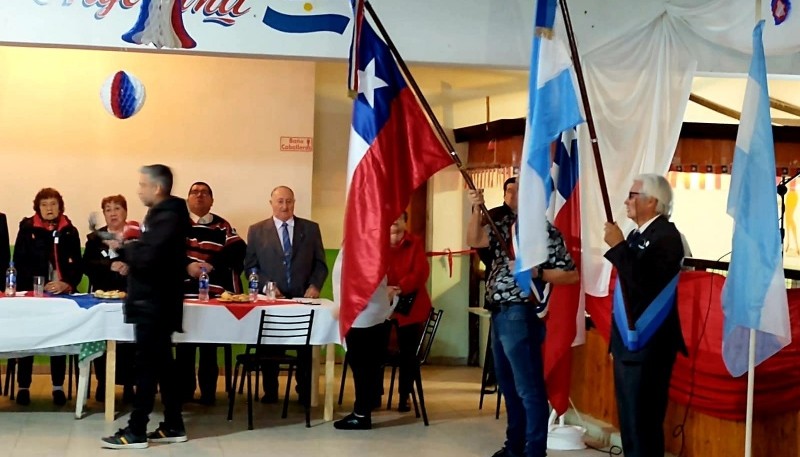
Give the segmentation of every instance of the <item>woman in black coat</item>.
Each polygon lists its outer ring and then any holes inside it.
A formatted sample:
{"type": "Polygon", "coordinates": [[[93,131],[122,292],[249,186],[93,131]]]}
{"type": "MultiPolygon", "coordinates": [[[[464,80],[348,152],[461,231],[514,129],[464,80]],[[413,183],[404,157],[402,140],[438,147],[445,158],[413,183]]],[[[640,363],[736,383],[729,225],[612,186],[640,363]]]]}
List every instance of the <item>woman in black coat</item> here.
{"type": "MultiPolygon", "coordinates": [[[[87,236],[83,259],[85,272],[89,279],[89,291],[98,291],[127,290],[127,282],[128,266],[122,260],[118,253],[109,247],[97,233],[93,232],[87,236]]],[[[139,226],[134,222],[127,222],[127,203],[125,197],[121,195],[105,197],[101,203],[106,225],[96,232],[110,232],[121,237],[127,226],[139,226]]],[[[131,402],[133,398],[133,375],[132,368],[134,357],[134,345],[121,343],[117,345],[116,376],[116,383],[124,386],[123,397],[123,402],[131,402]]],[[[105,397],[106,354],[94,360],[95,375],[98,383],[96,391],[95,400],[102,403],[105,397]]]]}
{"type": "MultiPolygon", "coordinates": [[[[60,192],[51,188],[45,188],[38,192],[33,202],[34,216],[21,220],[14,250],[14,261],[18,274],[18,290],[32,290],[35,275],[45,277],[44,292],[56,295],[74,292],[82,278],[80,239],[77,230],[64,214],[64,202],[60,192]]],[[[66,367],[66,356],[54,356],[50,358],[53,389],[53,402],[58,406],[66,404],[66,397],[63,389],[66,367]]],[[[16,397],[16,402],[21,405],[28,405],[30,401],[29,389],[32,377],[33,357],[19,358],[17,370],[19,390],[16,397]]]]}

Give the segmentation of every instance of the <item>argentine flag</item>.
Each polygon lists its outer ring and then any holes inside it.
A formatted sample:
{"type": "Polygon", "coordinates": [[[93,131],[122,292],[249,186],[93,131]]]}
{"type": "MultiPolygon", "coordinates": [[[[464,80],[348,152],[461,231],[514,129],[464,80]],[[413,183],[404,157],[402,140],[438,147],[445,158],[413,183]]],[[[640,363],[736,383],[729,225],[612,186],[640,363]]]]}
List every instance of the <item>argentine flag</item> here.
{"type": "Polygon", "coordinates": [[[756,365],[773,355],[791,342],[791,335],[780,238],[776,197],[776,173],[765,58],[762,37],[764,23],[762,19],[753,30],[753,53],[737,137],[727,211],[735,219],[729,273],[722,292],[722,303],[724,315],[724,329],[722,347],[723,360],[729,372],[736,378],[748,371],[750,329],[756,329],[756,365]]]}
{"type": "Polygon", "coordinates": [[[518,218],[514,240],[514,249],[516,253],[515,279],[524,292],[531,293],[531,270],[546,260],[548,256],[546,214],[552,188],[551,171],[551,143],[560,137],[561,133],[574,127],[583,122],[576,94],[572,61],[564,43],[555,33],[557,2],[553,0],[537,0],[535,8],[534,32],[530,73],[529,109],[518,183],[518,218]]]}
{"type": "Polygon", "coordinates": [[[268,27],[281,32],[295,34],[304,34],[322,32],[338,33],[336,34],[343,35],[351,19],[351,3],[346,0],[283,0],[271,2],[267,7],[262,22],[268,27]]]}

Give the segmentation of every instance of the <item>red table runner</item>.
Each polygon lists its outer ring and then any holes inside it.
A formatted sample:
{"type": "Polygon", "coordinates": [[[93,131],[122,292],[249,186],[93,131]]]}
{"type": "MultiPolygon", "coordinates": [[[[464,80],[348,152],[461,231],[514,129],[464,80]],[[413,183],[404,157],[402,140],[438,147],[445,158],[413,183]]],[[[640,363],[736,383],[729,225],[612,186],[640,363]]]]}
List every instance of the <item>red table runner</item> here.
{"type": "Polygon", "coordinates": [[[274,301],[259,300],[255,302],[223,302],[217,299],[212,299],[207,302],[193,301],[191,302],[203,305],[223,306],[235,317],[239,320],[243,318],[252,310],[257,307],[263,306],[286,305],[295,305],[299,303],[292,300],[282,299],[278,299],[274,301]]]}

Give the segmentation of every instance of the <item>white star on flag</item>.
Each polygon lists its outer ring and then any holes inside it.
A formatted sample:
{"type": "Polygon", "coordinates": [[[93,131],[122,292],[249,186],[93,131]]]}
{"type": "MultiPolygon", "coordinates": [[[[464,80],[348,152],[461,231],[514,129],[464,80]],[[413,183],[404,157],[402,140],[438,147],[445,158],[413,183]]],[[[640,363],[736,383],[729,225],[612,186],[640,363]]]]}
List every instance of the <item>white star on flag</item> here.
{"type": "Polygon", "coordinates": [[[374,108],[374,94],[376,90],[384,87],[388,87],[388,84],[384,81],[376,76],[375,71],[376,60],[373,58],[362,72],[362,70],[358,70],[359,88],[359,93],[363,93],[367,101],[371,108],[374,108]]]}

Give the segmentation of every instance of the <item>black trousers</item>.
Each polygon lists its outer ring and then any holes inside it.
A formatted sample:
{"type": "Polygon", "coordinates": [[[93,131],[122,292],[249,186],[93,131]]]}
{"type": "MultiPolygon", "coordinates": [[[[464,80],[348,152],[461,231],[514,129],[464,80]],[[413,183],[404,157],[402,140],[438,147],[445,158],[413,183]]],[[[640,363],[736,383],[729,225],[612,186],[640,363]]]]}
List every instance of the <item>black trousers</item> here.
{"type": "Polygon", "coordinates": [[[623,361],[616,357],[614,359],[615,392],[617,401],[623,450],[626,457],[648,457],[664,455],[664,445],[663,424],[666,413],[670,380],[676,353],[669,351],[640,361],[623,361]]]}
{"type": "Polygon", "coordinates": [[[389,338],[390,325],[387,321],[376,326],[364,328],[351,328],[346,337],[349,364],[353,372],[353,377],[355,388],[355,397],[354,412],[359,415],[370,417],[377,398],[379,400],[383,384],[383,366],[385,362],[389,338]]]}
{"type": "Polygon", "coordinates": [[[129,422],[129,427],[135,435],[145,435],[149,416],[154,407],[156,391],[158,386],[164,408],[165,424],[167,428],[179,430],[184,429],[181,413],[181,401],[176,388],[175,364],[172,353],[171,330],[161,324],[147,323],[149,324],[135,324],[135,341],[136,353],[135,358],[136,388],[132,411],[129,422]]]}
{"type": "MultiPolygon", "coordinates": [[[[135,345],[130,343],[118,343],[116,353],[116,364],[115,381],[117,385],[132,386],[135,380],[134,375],[135,345]]],[[[107,357],[105,353],[93,361],[95,373],[95,377],[98,383],[98,389],[103,389],[105,384],[107,357]]]]}
{"type": "Polygon", "coordinates": [[[182,400],[186,401],[192,399],[199,383],[201,399],[215,399],[219,370],[217,355],[219,345],[212,343],[197,344],[193,343],[181,343],[176,346],[176,367],[178,375],[178,388],[182,400]],[[199,365],[196,373],[196,355],[199,348],[199,365]]]}
{"type": "MultiPolygon", "coordinates": [[[[30,356],[17,359],[17,381],[19,388],[29,388],[32,381],[32,376],[34,357],[30,356]]],[[[65,378],[67,358],[66,356],[50,356],[51,379],[53,386],[63,386],[65,378]]]]}
{"type": "Polygon", "coordinates": [[[410,394],[413,387],[414,378],[415,374],[419,368],[419,363],[417,355],[417,351],[424,328],[424,324],[411,324],[405,326],[399,327],[397,331],[397,338],[399,353],[399,380],[398,387],[401,400],[406,399],[410,394]]]}
{"type": "MultiPolygon", "coordinates": [[[[276,362],[266,362],[262,364],[262,382],[264,393],[267,397],[278,398],[280,365],[276,362]]],[[[304,364],[298,364],[294,374],[297,381],[296,390],[301,396],[305,393],[305,389],[309,387],[308,375],[304,364]]],[[[271,346],[268,345],[257,348],[259,354],[282,356],[287,351],[279,346],[271,346]]]]}

